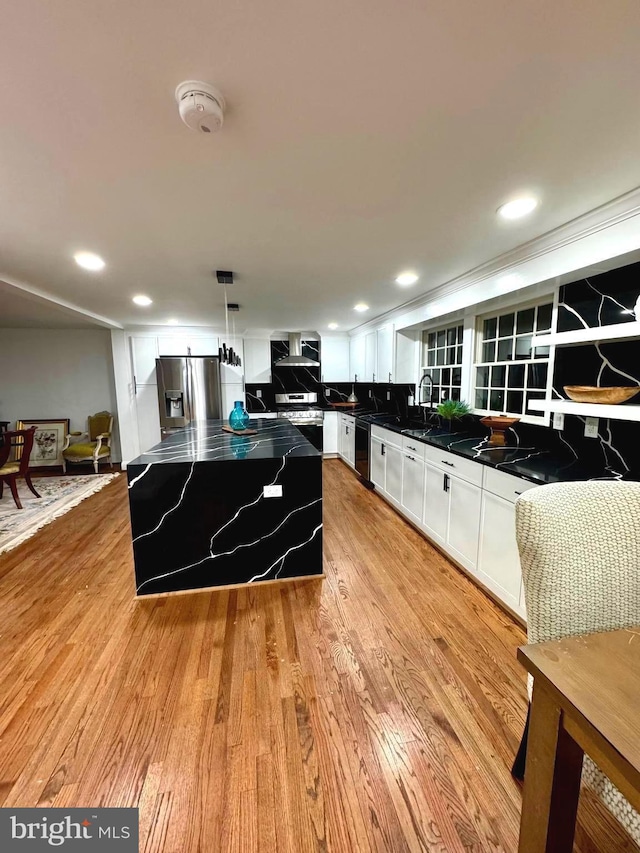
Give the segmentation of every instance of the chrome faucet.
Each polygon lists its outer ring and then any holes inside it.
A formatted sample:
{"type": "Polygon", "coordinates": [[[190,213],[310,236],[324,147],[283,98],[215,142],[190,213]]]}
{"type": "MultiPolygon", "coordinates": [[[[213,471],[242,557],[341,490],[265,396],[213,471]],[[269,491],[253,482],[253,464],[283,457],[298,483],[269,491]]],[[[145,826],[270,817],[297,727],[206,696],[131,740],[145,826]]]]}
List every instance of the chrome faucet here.
{"type": "Polygon", "coordinates": [[[429,410],[432,411],[433,405],[433,401],[434,387],[432,378],[430,373],[425,372],[420,381],[418,388],[418,405],[422,408],[423,416],[423,420],[425,424],[427,419],[426,414],[426,406],[423,406],[422,395],[422,387],[425,380],[428,380],[430,386],[429,403],[429,410]]]}

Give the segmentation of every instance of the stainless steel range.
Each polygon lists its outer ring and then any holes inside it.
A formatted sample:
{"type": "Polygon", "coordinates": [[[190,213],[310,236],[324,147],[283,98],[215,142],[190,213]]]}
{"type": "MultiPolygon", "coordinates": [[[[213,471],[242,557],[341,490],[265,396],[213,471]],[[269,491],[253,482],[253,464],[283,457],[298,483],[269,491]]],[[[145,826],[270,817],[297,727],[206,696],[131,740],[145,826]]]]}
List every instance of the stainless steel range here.
{"type": "Polygon", "coordinates": [[[288,418],[318,450],[323,451],[323,429],[324,411],[317,407],[317,392],[304,392],[302,393],[278,393],[275,397],[278,418],[288,418]]]}

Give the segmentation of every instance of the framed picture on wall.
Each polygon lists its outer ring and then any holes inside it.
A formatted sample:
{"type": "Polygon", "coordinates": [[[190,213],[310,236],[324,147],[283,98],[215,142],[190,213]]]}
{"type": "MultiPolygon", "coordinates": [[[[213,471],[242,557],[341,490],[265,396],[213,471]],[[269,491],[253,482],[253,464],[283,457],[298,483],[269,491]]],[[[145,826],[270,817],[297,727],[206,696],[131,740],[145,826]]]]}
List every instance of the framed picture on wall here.
{"type": "MultiPolygon", "coordinates": [[[[20,420],[16,422],[16,430],[29,429],[34,426],[36,427],[33,447],[28,467],[62,466],[62,449],[69,430],[69,419],[32,419],[30,420],[20,420]]],[[[16,460],[21,458],[22,448],[18,445],[15,449],[16,460]]]]}

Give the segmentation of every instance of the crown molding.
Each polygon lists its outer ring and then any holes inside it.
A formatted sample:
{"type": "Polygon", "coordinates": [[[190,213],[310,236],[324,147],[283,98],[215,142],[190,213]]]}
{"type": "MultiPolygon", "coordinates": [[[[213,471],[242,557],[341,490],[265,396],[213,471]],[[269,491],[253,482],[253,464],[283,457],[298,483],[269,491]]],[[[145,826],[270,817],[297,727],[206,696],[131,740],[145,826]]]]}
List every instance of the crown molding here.
{"type": "MultiPolygon", "coordinates": [[[[527,265],[531,266],[533,262],[552,257],[577,244],[594,239],[594,258],[577,265],[576,270],[588,265],[640,247],[640,227],[636,244],[632,241],[625,244],[622,250],[612,241],[613,252],[609,255],[604,252],[600,238],[620,226],[640,217],[640,186],[630,191],[564,224],[485,262],[454,278],[437,285],[428,291],[355,327],[348,332],[350,336],[362,334],[404,315],[414,314],[429,305],[487,282],[496,277],[519,273],[527,265]]],[[[549,275],[541,275],[535,280],[535,275],[519,286],[529,286],[549,279],[549,275]]],[[[489,292],[486,298],[493,298],[496,292],[489,292]]]]}

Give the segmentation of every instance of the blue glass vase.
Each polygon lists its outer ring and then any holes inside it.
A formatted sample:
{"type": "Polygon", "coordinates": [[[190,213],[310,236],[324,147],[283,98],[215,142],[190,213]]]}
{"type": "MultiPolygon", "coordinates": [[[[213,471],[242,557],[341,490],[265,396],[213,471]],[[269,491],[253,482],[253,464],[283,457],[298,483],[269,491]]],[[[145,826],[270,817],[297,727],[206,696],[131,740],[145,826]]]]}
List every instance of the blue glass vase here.
{"type": "Polygon", "coordinates": [[[234,407],[229,416],[229,426],[235,430],[242,430],[247,428],[250,419],[249,415],[245,409],[242,401],[234,401],[234,407]]]}

